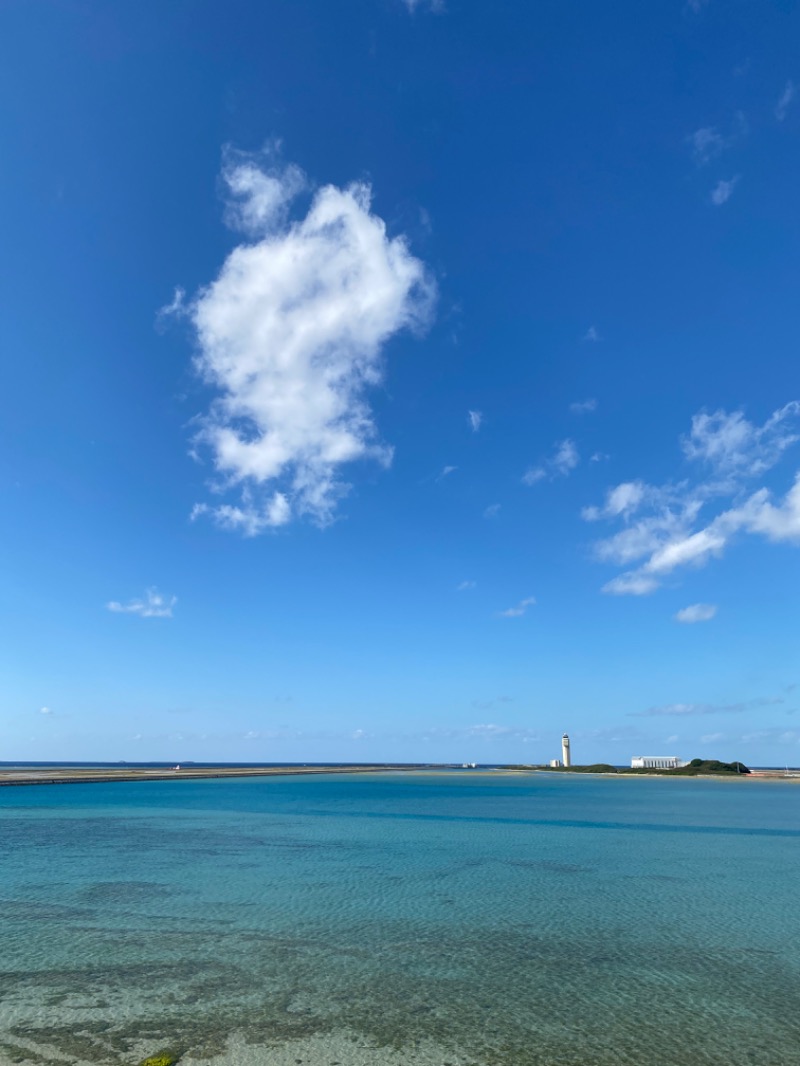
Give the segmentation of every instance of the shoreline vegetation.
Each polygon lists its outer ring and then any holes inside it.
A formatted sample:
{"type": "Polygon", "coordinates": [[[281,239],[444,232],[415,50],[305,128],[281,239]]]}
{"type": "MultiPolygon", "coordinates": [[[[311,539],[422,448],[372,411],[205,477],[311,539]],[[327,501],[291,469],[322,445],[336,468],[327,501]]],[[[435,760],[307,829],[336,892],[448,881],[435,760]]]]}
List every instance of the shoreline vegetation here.
{"type": "Polygon", "coordinates": [[[539,773],[580,774],[626,777],[709,777],[746,780],[781,779],[800,780],[800,770],[751,770],[741,762],[728,763],[717,760],[694,759],[687,766],[676,769],[628,768],[605,763],[554,767],[544,764],[507,764],[481,768],[456,764],[371,764],[255,766],[196,766],[192,764],[154,767],[120,765],[99,767],[35,766],[0,767],[0,786],[190,780],[323,774],[437,773],[454,771],[488,773],[539,773]]]}
{"type": "Polygon", "coordinates": [[[641,768],[630,766],[615,766],[608,762],[594,762],[588,765],[571,766],[527,765],[509,766],[508,770],[536,770],[556,774],[615,774],[637,777],[729,777],[752,776],[752,770],[742,762],[722,762],[718,759],[692,759],[690,762],[673,770],[659,770],[650,765],[641,768]]]}

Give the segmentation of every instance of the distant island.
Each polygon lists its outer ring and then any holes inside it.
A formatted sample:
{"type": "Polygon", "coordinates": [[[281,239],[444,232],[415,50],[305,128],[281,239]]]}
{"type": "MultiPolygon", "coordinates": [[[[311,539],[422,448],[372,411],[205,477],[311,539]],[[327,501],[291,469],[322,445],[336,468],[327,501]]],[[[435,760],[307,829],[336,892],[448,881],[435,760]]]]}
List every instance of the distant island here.
{"type": "Polygon", "coordinates": [[[725,762],[718,760],[705,760],[696,757],[683,767],[669,769],[616,767],[610,764],[601,763],[586,765],[557,766],[541,765],[521,765],[508,768],[515,769],[544,770],[555,773],[588,773],[599,774],[681,776],[726,775],[735,775],[750,774],[750,769],[741,762],[725,762]]]}

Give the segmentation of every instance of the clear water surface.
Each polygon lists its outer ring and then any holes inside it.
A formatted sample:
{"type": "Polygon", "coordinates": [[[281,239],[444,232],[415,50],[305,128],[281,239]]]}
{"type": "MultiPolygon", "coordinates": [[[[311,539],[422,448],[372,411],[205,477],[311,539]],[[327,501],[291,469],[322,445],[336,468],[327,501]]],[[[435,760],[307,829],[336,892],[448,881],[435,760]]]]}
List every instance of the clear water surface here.
{"type": "Polygon", "coordinates": [[[188,1063],[333,1065],[403,1063],[505,1066],[800,1066],[800,785],[781,782],[590,778],[564,775],[434,774],[327,776],[0,788],[0,1062],[133,1064],[164,1048],[188,1063]]]}

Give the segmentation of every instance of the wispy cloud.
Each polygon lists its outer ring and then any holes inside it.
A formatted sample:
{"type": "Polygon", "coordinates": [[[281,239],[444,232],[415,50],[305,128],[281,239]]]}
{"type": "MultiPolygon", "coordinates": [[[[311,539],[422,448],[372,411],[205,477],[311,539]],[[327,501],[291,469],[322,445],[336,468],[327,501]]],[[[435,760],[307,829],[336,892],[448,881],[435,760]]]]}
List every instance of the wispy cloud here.
{"type": "Polygon", "coordinates": [[[688,139],[691,146],[694,159],[698,166],[702,166],[721,153],[729,142],[719,132],[715,127],[703,127],[693,132],[688,139]]]}
{"type": "Polygon", "coordinates": [[[756,730],[742,735],[741,740],[746,743],[756,742],[765,740],[778,741],[783,744],[800,743],[800,733],[796,730],[786,730],[780,727],[775,727],[756,730]]]}
{"type": "Polygon", "coordinates": [[[553,469],[561,476],[565,476],[575,468],[579,462],[579,454],[574,441],[567,439],[560,443],[552,460],[553,469]]]}
{"type": "Polygon", "coordinates": [[[607,491],[605,503],[601,507],[591,506],[583,509],[582,516],[586,521],[595,521],[601,518],[615,518],[621,516],[627,517],[637,510],[647,494],[647,486],[640,481],[622,483],[607,491]]]}
{"type": "Polygon", "coordinates": [[[719,180],[717,184],[712,191],[710,197],[711,203],[715,206],[720,206],[726,203],[730,198],[739,180],[739,174],[728,180],[719,180]]]}
{"type": "Polygon", "coordinates": [[[783,703],[783,699],[779,697],[759,698],[728,704],[690,703],[677,703],[651,707],[644,711],[630,712],[629,717],[693,717],[720,714],[736,714],[766,706],[778,705],[783,703]]]}
{"type": "Polygon", "coordinates": [[[132,599],[126,605],[116,601],[108,601],[107,608],[110,612],[134,614],[144,618],[167,618],[172,617],[173,609],[178,600],[176,596],[164,596],[154,587],[147,589],[144,596],[139,599],[132,599]]]}
{"type": "Polygon", "coordinates": [[[446,8],[444,0],[401,0],[412,14],[417,10],[427,9],[435,14],[440,14],[445,12],[446,8]]]}
{"type": "Polygon", "coordinates": [[[483,513],[483,517],[489,519],[493,519],[497,517],[501,509],[501,505],[498,503],[487,506],[483,513]]]}
{"type": "Polygon", "coordinates": [[[569,438],[555,444],[553,454],[537,466],[530,468],[523,475],[521,480],[525,484],[530,486],[547,478],[566,477],[579,464],[580,458],[579,453],[574,441],[569,438]]]}
{"type": "Polygon", "coordinates": [[[594,554],[602,561],[626,565],[644,559],[639,567],[614,578],[603,587],[607,593],[641,595],[654,591],[668,574],[682,567],[703,565],[711,558],[720,556],[734,536],[743,533],[757,534],[772,542],[800,543],[800,473],[782,500],[775,502],[765,486],[743,497],[746,482],[767,472],[800,437],[800,403],[794,401],[775,411],[761,427],[749,422],[741,412],[701,412],[693,417],[691,432],[680,440],[687,460],[701,464],[706,478],[653,487],[643,482],[625,482],[608,491],[604,505],[584,508],[582,516],[587,521],[621,520],[624,528],[594,545],[594,554]],[[717,499],[733,496],[734,504],[702,523],[700,514],[717,499]]]}
{"type": "Polygon", "coordinates": [[[577,414],[582,414],[592,412],[597,409],[597,399],[591,398],[584,401],[579,401],[571,403],[569,407],[570,412],[577,414]]]}
{"type": "Polygon", "coordinates": [[[536,601],[535,597],[528,597],[521,600],[514,606],[499,612],[499,616],[507,618],[520,617],[525,615],[529,607],[535,605],[536,601]]]}
{"type": "Polygon", "coordinates": [[[477,583],[472,580],[465,580],[456,585],[456,591],[464,591],[471,590],[475,588],[477,583]]]}
{"type": "Polygon", "coordinates": [[[674,616],[675,620],[681,623],[687,624],[691,624],[708,621],[714,618],[718,609],[716,605],[697,603],[678,610],[674,616]]]}
{"type": "Polygon", "coordinates": [[[476,410],[468,410],[468,422],[473,432],[478,432],[483,422],[483,413],[476,410]]]}
{"type": "Polygon", "coordinates": [[[155,325],[158,332],[162,332],[170,318],[178,318],[182,316],[186,313],[186,295],[185,290],[178,285],[174,290],[172,301],[162,307],[157,311],[155,325]]]}
{"type": "Polygon", "coordinates": [[[693,159],[698,167],[702,167],[718,156],[724,151],[735,144],[748,133],[748,122],[744,112],[737,112],[732,122],[723,134],[717,126],[705,126],[694,131],[687,139],[691,148],[693,159]]]}
{"type": "Polygon", "coordinates": [[[447,465],[443,467],[440,473],[435,480],[440,481],[444,479],[456,471],[457,471],[458,467],[454,465],[447,465]]]}
{"type": "Polygon", "coordinates": [[[487,700],[473,700],[472,705],[475,709],[482,710],[488,710],[498,704],[507,704],[513,702],[513,698],[508,696],[503,695],[487,700]]]}
{"type": "Polygon", "coordinates": [[[221,175],[227,192],[226,221],[246,237],[227,257],[217,278],[186,305],[198,341],[197,372],[218,393],[195,438],[196,450],[209,452],[217,477],[216,492],[237,492],[235,502],[198,504],[193,515],[210,514],[220,526],[253,535],[306,515],[322,526],[333,519],[338,500],[348,489],[339,472],[355,460],[370,459],[387,466],[393,450],[380,442],[366,396],[382,376],[382,350],[388,339],[403,329],[421,330],[429,320],[436,289],[424,265],[410,253],[404,237],[388,237],[385,222],[371,211],[371,187],[361,182],[341,188],[329,184],[314,191],[306,216],[291,222],[289,211],[300,193],[310,193],[310,183],[299,167],[282,163],[274,144],[258,158],[228,151],[221,175]]]}
{"type": "Polygon", "coordinates": [[[784,121],[788,110],[795,98],[797,91],[794,81],[788,80],[778,101],[775,108],[775,117],[780,122],[784,121]]]}
{"type": "Polygon", "coordinates": [[[528,469],[523,475],[521,479],[524,484],[531,486],[548,477],[547,470],[542,466],[536,466],[528,469]]]}
{"type": "Polygon", "coordinates": [[[659,587],[659,583],[655,578],[639,572],[632,572],[619,575],[602,585],[602,592],[613,595],[631,595],[638,596],[650,594],[659,587]]]}
{"type": "Polygon", "coordinates": [[[689,459],[702,461],[720,478],[758,477],[777,463],[785,451],[800,440],[800,402],[792,401],[775,411],[762,426],[757,426],[746,419],[742,411],[729,413],[721,409],[711,413],[703,411],[693,416],[690,433],[680,439],[684,453],[689,459]]]}
{"type": "Polygon", "coordinates": [[[597,329],[594,325],[591,325],[581,339],[586,342],[599,342],[601,338],[597,329]]]}
{"type": "Polygon", "coordinates": [[[51,716],[53,713],[50,707],[44,706],[39,709],[39,714],[45,716],[51,716]]]}

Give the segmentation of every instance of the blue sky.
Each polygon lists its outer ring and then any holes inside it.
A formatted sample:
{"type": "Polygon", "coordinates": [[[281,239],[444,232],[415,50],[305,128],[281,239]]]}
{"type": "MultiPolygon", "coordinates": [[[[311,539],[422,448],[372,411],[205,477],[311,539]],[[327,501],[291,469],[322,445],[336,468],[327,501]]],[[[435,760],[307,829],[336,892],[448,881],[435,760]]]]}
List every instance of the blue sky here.
{"type": "Polygon", "coordinates": [[[800,97],[798,3],[706,0],[603,4],[401,0],[148,1],[135,5],[11,0],[2,7],[2,306],[2,665],[0,758],[539,761],[557,755],[561,731],[570,731],[576,760],[626,762],[635,753],[730,756],[757,764],[800,763],[800,645],[796,610],[800,557],[800,383],[798,376],[800,97]]]}

